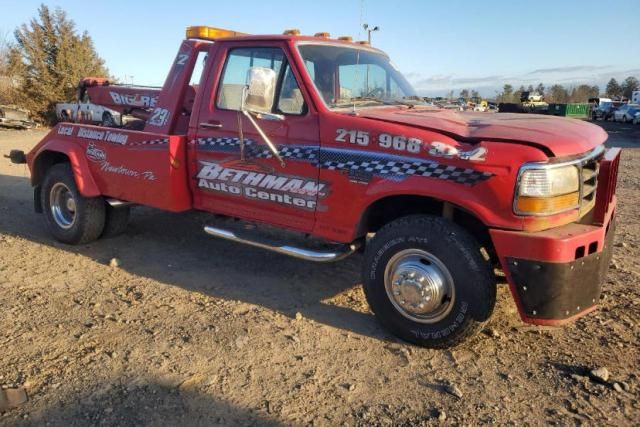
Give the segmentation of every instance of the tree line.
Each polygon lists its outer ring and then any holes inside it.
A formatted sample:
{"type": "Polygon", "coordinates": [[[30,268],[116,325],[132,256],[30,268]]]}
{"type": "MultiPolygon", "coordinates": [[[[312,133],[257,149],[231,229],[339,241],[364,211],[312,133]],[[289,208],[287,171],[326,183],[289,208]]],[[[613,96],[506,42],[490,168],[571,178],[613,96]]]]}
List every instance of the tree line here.
{"type": "Polygon", "coordinates": [[[0,104],[15,104],[29,109],[42,121],[52,123],[55,119],[55,103],[69,101],[74,99],[77,85],[80,79],[87,76],[108,76],[108,71],[102,58],[97,53],[88,32],[78,33],[74,23],[61,8],[51,10],[44,4],[39,7],[36,17],[18,27],[13,33],[14,41],[4,37],[0,42],[0,104]]]}
{"type": "Polygon", "coordinates": [[[535,87],[532,84],[527,87],[523,86],[516,90],[511,84],[505,84],[502,91],[497,94],[496,99],[497,102],[511,103],[519,103],[522,93],[527,91],[531,94],[537,93],[543,96],[546,102],[551,103],[587,103],[589,98],[602,97],[607,97],[618,100],[625,99],[631,99],[633,90],[640,90],[640,83],[637,77],[629,76],[622,83],[618,83],[615,78],[611,78],[607,84],[604,93],[600,93],[600,88],[596,85],[588,85],[584,84],[566,87],[557,83],[547,89],[542,82],[535,87]]]}

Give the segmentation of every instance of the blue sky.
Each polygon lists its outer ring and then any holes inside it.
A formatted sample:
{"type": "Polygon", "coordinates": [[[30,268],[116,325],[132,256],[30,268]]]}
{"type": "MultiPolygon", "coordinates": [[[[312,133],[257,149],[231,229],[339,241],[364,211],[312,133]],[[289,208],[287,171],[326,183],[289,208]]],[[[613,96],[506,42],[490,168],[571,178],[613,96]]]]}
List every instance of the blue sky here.
{"type": "MultiPolygon", "coordinates": [[[[478,90],[489,97],[506,82],[519,86],[539,83],[573,85],[584,83],[604,85],[611,76],[621,79],[629,75],[640,77],[640,1],[632,0],[617,6],[601,0],[527,1],[377,1],[373,0],[271,1],[199,1],[183,2],[71,1],[43,1],[51,7],[61,6],[77,24],[78,29],[89,31],[99,53],[106,61],[111,73],[122,80],[143,84],[161,85],[187,26],[204,24],[258,34],[280,33],[285,28],[300,28],[305,35],[328,30],[333,36],[348,35],[367,37],[359,25],[363,22],[380,26],[382,30],[373,34],[373,44],[386,51],[422,95],[439,95],[465,88],[478,90]]],[[[33,17],[42,0],[4,0],[0,17],[0,32],[10,36],[15,27],[33,17]]]]}

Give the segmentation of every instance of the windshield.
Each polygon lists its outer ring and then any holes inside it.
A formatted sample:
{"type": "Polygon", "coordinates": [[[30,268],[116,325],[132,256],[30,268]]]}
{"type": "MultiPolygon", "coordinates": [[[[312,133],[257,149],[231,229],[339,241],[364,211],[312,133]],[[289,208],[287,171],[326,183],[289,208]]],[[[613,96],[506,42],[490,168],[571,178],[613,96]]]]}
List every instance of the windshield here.
{"type": "Polygon", "coordinates": [[[349,47],[325,44],[300,44],[298,48],[303,59],[308,72],[317,90],[329,108],[339,108],[344,107],[402,103],[406,104],[409,100],[420,101],[412,87],[386,56],[368,50],[349,47]]]}

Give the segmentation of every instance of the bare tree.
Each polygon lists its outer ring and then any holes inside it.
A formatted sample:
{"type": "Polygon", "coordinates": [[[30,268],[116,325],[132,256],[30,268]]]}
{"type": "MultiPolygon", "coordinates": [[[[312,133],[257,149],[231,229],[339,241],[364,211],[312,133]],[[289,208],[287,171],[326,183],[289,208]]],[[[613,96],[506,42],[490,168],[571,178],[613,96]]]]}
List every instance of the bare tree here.
{"type": "Polygon", "coordinates": [[[628,99],[631,99],[633,91],[640,90],[640,83],[636,77],[628,76],[621,85],[622,95],[628,99]]]}
{"type": "Polygon", "coordinates": [[[583,84],[576,87],[571,90],[570,102],[581,103],[586,103],[589,98],[597,97],[599,93],[599,90],[598,86],[592,86],[583,84]]]}
{"type": "Polygon", "coordinates": [[[558,103],[565,103],[569,102],[569,98],[570,96],[568,90],[563,86],[558,84],[554,84],[556,85],[551,86],[547,94],[547,98],[549,102],[558,103]]]}
{"type": "Polygon", "coordinates": [[[10,74],[9,59],[12,46],[9,40],[9,33],[0,31],[0,104],[7,104],[14,103],[15,89],[15,77],[10,74]]]}

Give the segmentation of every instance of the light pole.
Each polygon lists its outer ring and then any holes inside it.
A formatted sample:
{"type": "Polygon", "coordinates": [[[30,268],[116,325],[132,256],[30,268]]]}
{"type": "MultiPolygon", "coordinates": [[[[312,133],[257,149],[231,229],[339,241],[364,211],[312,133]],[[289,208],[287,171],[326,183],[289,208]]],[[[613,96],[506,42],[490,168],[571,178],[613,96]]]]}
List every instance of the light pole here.
{"type": "Polygon", "coordinates": [[[367,31],[368,35],[368,42],[370,46],[371,44],[371,33],[377,31],[381,30],[380,29],[378,26],[370,27],[369,24],[365,23],[364,25],[363,23],[363,29],[367,31]]]}
{"type": "MultiPolygon", "coordinates": [[[[363,29],[367,31],[368,35],[368,45],[371,46],[371,33],[377,31],[381,30],[378,26],[370,27],[369,24],[365,23],[363,25],[363,29]]],[[[369,91],[369,64],[367,64],[366,74],[366,78],[367,92],[369,91]]]]}

